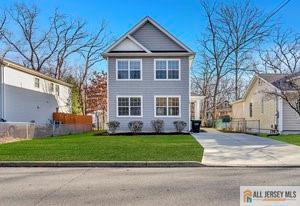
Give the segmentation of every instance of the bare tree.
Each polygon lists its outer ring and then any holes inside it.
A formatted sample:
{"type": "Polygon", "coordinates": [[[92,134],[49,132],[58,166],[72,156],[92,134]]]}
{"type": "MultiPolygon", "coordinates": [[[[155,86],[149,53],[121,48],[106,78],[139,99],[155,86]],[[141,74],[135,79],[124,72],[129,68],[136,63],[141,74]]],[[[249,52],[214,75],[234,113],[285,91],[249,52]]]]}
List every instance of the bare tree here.
{"type": "Polygon", "coordinates": [[[51,55],[55,52],[55,48],[49,48],[48,45],[50,44],[49,41],[53,25],[49,26],[44,33],[38,29],[37,18],[39,13],[37,7],[33,6],[29,7],[24,4],[15,4],[8,12],[9,16],[13,23],[20,31],[12,31],[3,32],[3,37],[8,44],[12,47],[14,51],[18,53],[23,59],[23,63],[33,69],[39,71],[41,70],[45,62],[50,59],[51,55]],[[18,40],[17,37],[21,37],[18,40]],[[19,32],[18,34],[15,32],[19,32]]]}
{"type": "Polygon", "coordinates": [[[219,18],[218,11],[219,7],[217,7],[216,2],[211,6],[207,1],[202,1],[201,4],[205,15],[207,20],[207,24],[206,33],[204,34],[205,38],[202,42],[202,47],[206,54],[207,58],[207,64],[209,64],[211,68],[214,68],[214,81],[212,102],[213,112],[213,120],[215,119],[217,110],[216,106],[217,104],[217,97],[219,90],[220,83],[221,79],[229,73],[232,69],[228,65],[228,61],[230,57],[235,50],[235,48],[230,44],[229,37],[229,33],[223,33],[221,27],[222,23],[221,23],[219,18]]]}
{"type": "Polygon", "coordinates": [[[12,26],[7,32],[3,32],[3,37],[6,43],[10,45],[16,53],[20,56],[23,61],[23,64],[35,70],[39,71],[43,70],[48,72],[58,79],[62,78],[63,67],[68,57],[78,52],[87,45],[88,35],[85,31],[85,23],[78,20],[74,20],[70,19],[56,11],[55,11],[53,15],[49,20],[49,25],[40,25],[38,20],[40,12],[36,6],[28,6],[20,3],[14,5],[8,12],[12,24],[16,26],[17,30],[12,26]],[[45,27],[45,31],[40,29],[45,27]]]}
{"type": "Polygon", "coordinates": [[[251,5],[250,0],[243,1],[234,1],[230,4],[222,4],[219,11],[220,21],[221,24],[220,29],[229,36],[226,35],[224,41],[229,41],[228,44],[234,51],[231,56],[232,64],[234,72],[235,82],[235,100],[239,99],[239,79],[241,78],[241,74],[249,70],[247,64],[251,54],[256,47],[267,37],[269,36],[273,26],[269,23],[271,19],[269,15],[264,14],[261,10],[251,5]]]}
{"type": "Polygon", "coordinates": [[[279,29],[274,39],[274,47],[266,51],[261,56],[263,63],[268,69],[275,73],[282,74],[283,77],[277,80],[274,85],[278,89],[270,91],[265,91],[268,95],[279,97],[283,99],[292,109],[300,115],[300,36],[290,31],[280,33],[279,29]]]}
{"type": "Polygon", "coordinates": [[[80,66],[79,83],[78,82],[80,104],[82,105],[82,113],[85,114],[86,112],[85,106],[86,94],[85,96],[87,85],[87,80],[89,73],[94,66],[98,63],[104,60],[101,56],[101,54],[107,46],[109,42],[108,35],[107,37],[106,30],[106,25],[104,21],[100,24],[100,28],[96,31],[94,35],[91,35],[91,37],[87,42],[87,43],[84,48],[80,51],[81,56],[83,60],[83,64],[80,66]]]}
{"type": "Polygon", "coordinates": [[[58,79],[62,78],[63,67],[65,62],[68,57],[75,53],[80,52],[83,48],[87,46],[88,42],[87,43],[88,34],[84,31],[85,23],[78,20],[70,20],[63,15],[61,15],[56,12],[53,18],[53,25],[55,46],[56,50],[54,53],[55,58],[54,59],[55,65],[54,76],[58,79]]]}

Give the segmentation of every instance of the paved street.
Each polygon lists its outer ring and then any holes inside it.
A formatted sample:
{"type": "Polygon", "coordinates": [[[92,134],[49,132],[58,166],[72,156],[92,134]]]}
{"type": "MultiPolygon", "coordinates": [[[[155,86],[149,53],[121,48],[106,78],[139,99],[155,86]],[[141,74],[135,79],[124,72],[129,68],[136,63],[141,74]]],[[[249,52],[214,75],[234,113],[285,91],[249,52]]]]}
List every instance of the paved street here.
{"type": "Polygon", "coordinates": [[[276,166],[296,165],[300,166],[300,147],[282,142],[277,141],[252,135],[237,133],[225,133],[217,131],[213,129],[204,129],[208,132],[204,133],[193,134],[194,136],[204,148],[204,155],[202,161],[203,164],[210,165],[228,165],[235,166],[233,165],[254,166],[259,165],[263,166],[278,165],[276,166]]]}
{"type": "Polygon", "coordinates": [[[0,206],[9,206],[20,205],[24,206],[43,205],[70,205],[74,206],[91,205],[188,205],[203,205],[208,206],[213,205],[232,206],[239,205],[239,185],[300,185],[300,168],[296,169],[280,168],[270,168],[266,169],[258,168],[169,168],[0,168],[0,206]]]}

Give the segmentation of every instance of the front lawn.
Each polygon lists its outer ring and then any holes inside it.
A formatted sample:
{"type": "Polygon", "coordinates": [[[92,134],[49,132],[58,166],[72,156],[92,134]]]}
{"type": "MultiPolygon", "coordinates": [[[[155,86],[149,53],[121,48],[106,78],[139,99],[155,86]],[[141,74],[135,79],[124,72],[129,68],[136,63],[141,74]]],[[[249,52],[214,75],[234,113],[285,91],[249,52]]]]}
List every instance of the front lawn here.
{"type": "Polygon", "coordinates": [[[300,134],[296,134],[284,135],[273,136],[269,136],[265,134],[261,134],[260,136],[262,137],[271,138],[275,140],[276,140],[284,142],[291,144],[292,144],[300,146],[300,134]]]}
{"type": "Polygon", "coordinates": [[[0,161],[84,161],[201,161],[203,152],[203,148],[198,143],[191,135],[147,135],[125,136],[96,136],[92,133],[84,133],[86,134],[81,134],[30,140],[4,144],[0,145],[0,161]]]}

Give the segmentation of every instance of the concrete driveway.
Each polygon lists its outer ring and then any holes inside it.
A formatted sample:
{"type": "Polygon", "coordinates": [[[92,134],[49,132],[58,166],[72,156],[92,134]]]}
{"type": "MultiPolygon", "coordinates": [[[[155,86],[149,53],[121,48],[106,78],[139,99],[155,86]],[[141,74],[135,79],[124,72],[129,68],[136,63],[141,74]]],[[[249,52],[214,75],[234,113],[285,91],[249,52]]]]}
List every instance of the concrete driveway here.
{"type": "Polygon", "coordinates": [[[230,166],[300,166],[300,147],[270,139],[258,137],[253,135],[234,133],[224,133],[211,129],[206,129],[207,133],[198,133],[193,135],[196,139],[204,148],[204,154],[202,163],[207,165],[230,166]]]}

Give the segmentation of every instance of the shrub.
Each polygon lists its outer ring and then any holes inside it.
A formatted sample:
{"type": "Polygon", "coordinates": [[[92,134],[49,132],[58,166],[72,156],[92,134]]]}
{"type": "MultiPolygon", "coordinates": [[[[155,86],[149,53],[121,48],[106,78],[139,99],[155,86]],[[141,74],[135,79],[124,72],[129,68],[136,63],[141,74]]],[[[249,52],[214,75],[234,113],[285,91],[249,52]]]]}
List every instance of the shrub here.
{"type": "Polygon", "coordinates": [[[225,115],[221,117],[222,121],[222,122],[226,123],[231,122],[231,117],[229,115],[225,115]]]}
{"type": "Polygon", "coordinates": [[[163,130],[164,122],[163,120],[158,119],[156,120],[152,120],[151,122],[152,126],[156,133],[159,133],[163,130]]]}
{"type": "Polygon", "coordinates": [[[115,133],[116,129],[120,126],[120,122],[116,121],[111,121],[107,123],[109,130],[109,132],[114,133],[115,133]]]}
{"type": "Polygon", "coordinates": [[[177,132],[181,133],[187,125],[187,123],[183,121],[174,121],[173,123],[175,127],[177,132]]]}
{"type": "Polygon", "coordinates": [[[130,121],[128,124],[128,126],[131,132],[133,133],[137,133],[142,131],[143,126],[143,122],[141,121],[130,121]]]}

